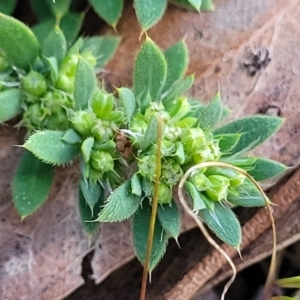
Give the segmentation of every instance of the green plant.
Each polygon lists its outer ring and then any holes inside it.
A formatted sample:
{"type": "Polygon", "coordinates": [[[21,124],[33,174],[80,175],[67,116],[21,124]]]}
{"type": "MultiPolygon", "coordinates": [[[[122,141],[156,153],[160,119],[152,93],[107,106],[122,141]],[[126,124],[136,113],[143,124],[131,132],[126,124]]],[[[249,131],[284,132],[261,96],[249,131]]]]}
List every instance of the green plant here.
{"type": "MultiPolygon", "coordinates": [[[[64,131],[42,130],[31,135],[23,146],[42,161],[52,165],[60,165],[69,163],[78,155],[80,159],[81,179],[79,185],[79,206],[84,227],[89,234],[94,233],[100,222],[118,222],[131,218],[132,224],[133,242],[138,259],[144,264],[147,250],[148,231],[151,218],[151,211],[155,198],[158,203],[157,215],[153,235],[153,248],[148,268],[151,272],[156,266],[165,252],[169,237],[177,238],[180,231],[180,216],[176,202],[173,198],[173,189],[179,182],[190,167],[198,163],[209,162],[208,166],[193,172],[183,187],[189,196],[191,207],[216,235],[224,242],[238,249],[241,241],[241,231],[239,221],[231,209],[238,206],[250,207],[266,205],[264,198],[247,176],[251,175],[256,181],[262,181],[278,175],[287,170],[284,165],[267,159],[246,156],[246,152],[261,144],[278,129],[282,122],[281,118],[257,115],[243,118],[218,127],[217,123],[229,113],[222,105],[219,92],[208,105],[204,105],[185,96],[193,81],[193,76],[183,77],[186,70],[188,59],[186,45],[181,41],[162,53],[148,37],[137,57],[134,72],[133,89],[121,88],[117,89],[118,97],[94,86],[86,87],[86,92],[75,100],[80,102],[83,109],[69,113],[71,129],[64,131]],[[222,168],[215,162],[220,162],[237,168],[222,168]],[[238,169],[242,169],[250,175],[244,176],[238,169]],[[183,63],[170,64],[174,59],[183,63]]],[[[16,208],[22,215],[21,206],[27,208],[27,215],[33,212],[44,202],[45,198],[41,196],[35,208],[22,200],[22,204],[15,201],[16,208]]],[[[84,76],[78,75],[78,82],[89,82],[95,80],[91,72],[84,76]]],[[[27,192],[17,188],[16,183],[20,180],[16,178],[14,192],[20,194],[27,192]]]]}

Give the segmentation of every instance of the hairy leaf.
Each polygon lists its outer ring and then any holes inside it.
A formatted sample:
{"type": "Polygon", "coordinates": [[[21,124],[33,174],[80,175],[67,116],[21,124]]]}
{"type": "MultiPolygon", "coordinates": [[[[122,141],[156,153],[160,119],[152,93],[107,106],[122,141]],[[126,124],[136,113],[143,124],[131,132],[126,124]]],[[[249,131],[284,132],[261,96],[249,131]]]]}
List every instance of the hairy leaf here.
{"type": "MultiPolygon", "coordinates": [[[[146,255],[147,247],[148,236],[150,223],[151,212],[151,208],[149,204],[143,203],[143,207],[139,209],[137,213],[133,217],[132,223],[133,243],[136,255],[140,262],[144,265],[146,255]]],[[[162,227],[158,219],[156,219],[153,239],[153,243],[148,270],[151,272],[157,265],[163,256],[165,252],[168,241],[168,237],[165,231],[162,227]]]]}
{"type": "Polygon", "coordinates": [[[59,27],[55,26],[47,36],[43,42],[42,47],[42,52],[45,57],[55,57],[59,63],[60,63],[65,56],[66,54],[67,48],[67,44],[66,39],[63,33],[59,27]]]}
{"type": "Polygon", "coordinates": [[[254,165],[253,166],[248,172],[255,180],[260,181],[266,180],[277,176],[281,174],[287,170],[287,168],[285,165],[275,161],[269,159],[257,158],[254,165]]]}
{"type": "Polygon", "coordinates": [[[28,216],[33,213],[44,203],[48,196],[53,180],[54,175],[54,171],[53,167],[49,165],[44,163],[38,159],[28,151],[25,151],[20,161],[16,172],[13,180],[12,187],[13,201],[17,211],[22,219],[28,216]]]}
{"type": "Polygon", "coordinates": [[[234,154],[242,151],[246,149],[248,151],[254,148],[262,143],[272,135],[283,123],[283,119],[276,117],[264,116],[260,115],[256,115],[239,119],[225,125],[218,129],[214,131],[214,134],[241,134],[241,138],[239,140],[237,144],[229,153],[223,156],[230,156],[234,154]]]}
{"type": "Polygon", "coordinates": [[[128,180],[121,185],[111,193],[107,200],[103,209],[99,215],[97,221],[106,222],[119,222],[129,218],[136,212],[139,206],[140,202],[140,197],[132,194],[130,180],[128,180]]]}
{"type": "Polygon", "coordinates": [[[64,134],[62,138],[63,141],[69,144],[77,144],[81,142],[81,136],[73,129],[68,129],[64,134]]]}
{"type": "Polygon", "coordinates": [[[205,203],[202,198],[201,195],[196,188],[191,182],[187,181],[186,181],[184,186],[185,190],[191,198],[193,202],[193,211],[197,211],[202,210],[207,208],[205,203]]]}
{"type": "Polygon", "coordinates": [[[169,235],[175,239],[177,239],[180,232],[181,222],[181,220],[178,208],[174,200],[172,200],[170,204],[166,204],[160,205],[158,207],[158,218],[162,227],[169,235]]]}
{"type": "Polygon", "coordinates": [[[124,2],[124,0],[109,0],[111,1],[103,0],[89,0],[92,6],[96,13],[110,25],[115,28],[122,13],[124,2]]]}
{"type": "Polygon", "coordinates": [[[91,99],[96,86],[96,79],[95,74],[93,68],[86,60],[81,57],[79,57],[75,77],[74,94],[75,110],[82,109],[88,108],[88,104],[90,100],[91,99]]]}
{"type": "Polygon", "coordinates": [[[166,61],[163,54],[159,48],[148,38],[147,38],[138,55],[136,61],[134,68],[133,80],[134,88],[133,86],[134,93],[136,97],[140,97],[141,101],[141,106],[144,107],[145,98],[149,94],[152,101],[158,101],[163,87],[165,82],[167,70],[167,66],[166,61]]]}
{"type": "Polygon", "coordinates": [[[125,112],[127,121],[128,123],[130,122],[132,117],[134,114],[136,107],[136,103],[135,98],[133,93],[130,89],[126,88],[121,88],[117,89],[118,92],[121,100],[122,100],[124,107],[125,112]]]}
{"type": "Polygon", "coordinates": [[[134,6],[137,17],[138,20],[143,30],[146,31],[160,21],[166,9],[167,5],[167,0],[134,0],[134,6]]]}
{"type": "Polygon", "coordinates": [[[220,239],[227,244],[235,248],[239,248],[241,241],[241,227],[237,218],[230,208],[227,208],[217,202],[214,207],[214,212],[208,209],[200,210],[199,215],[205,223],[216,235],[220,239]]]}
{"type": "Polygon", "coordinates": [[[142,141],[141,148],[142,146],[143,151],[147,150],[148,147],[150,147],[150,145],[156,141],[157,137],[158,122],[157,117],[155,114],[151,119],[149,123],[149,125],[145,133],[144,137],[142,141]]]}
{"type": "Polygon", "coordinates": [[[27,70],[32,64],[37,57],[40,47],[38,42],[32,31],[24,24],[18,20],[4,14],[0,13],[0,48],[4,53],[9,63],[18,68],[27,70]]]}
{"type": "Polygon", "coordinates": [[[98,201],[99,201],[100,195],[103,199],[104,197],[102,187],[99,182],[94,182],[90,180],[86,180],[83,178],[81,178],[80,183],[80,191],[82,194],[91,211],[91,216],[95,218],[98,214],[98,213],[94,215],[94,208],[98,201]]]}
{"type": "Polygon", "coordinates": [[[211,128],[221,120],[222,116],[223,109],[222,104],[220,93],[218,93],[214,98],[201,113],[198,118],[199,122],[199,127],[203,128],[201,129],[211,128]]]}
{"type": "Polygon", "coordinates": [[[185,73],[186,72],[189,60],[187,47],[184,41],[180,41],[169,48],[164,52],[167,64],[167,75],[165,84],[163,88],[163,91],[167,91],[171,86],[174,82],[181,78],[185,73]]]}
{"type": "Polygon", "coordinates": [[[0,93],[0,123],[3,122],[7,121],[18,115],[21,111],[21,100],[20,89],[15,88],[13,89],[9,89],[4,91],[0,93]]]}
{"type": "Polygon", "coordinates": [[[231,151],[237,144],[241,136],[241,134],[221,134],[219,135],[214,135],[214,138],[218,140],[219,140],[219,142],[218,144],[221,152],[225,154],[231,151]]]}
{"type": "Polygon", "coordinates": [[[94,143],[94,138],[92,137],[87,137],[83,142],[81,146],[81,152],[84,162],[87,163],[89,162],[91,153],[94,143]]]}
{"type": "Polygon", "coordinates": [[[142,196],[142,187],[139,175],[136,173],[132,176],[131,181],[131,190],[132,194],[133,194],[140,197],[142,196]]]}
{"type": "Polygon", "coordinates": [[[68,144],[62,140],[65,132],[59,131],[46,130],[44,131],[38,131],[29,137],[23,146],[41,160],[47,163],[55,165],[61,165],[69,162],[74,159],[77,154],[79,154],[79,147],[74,145],[68,144]]]}

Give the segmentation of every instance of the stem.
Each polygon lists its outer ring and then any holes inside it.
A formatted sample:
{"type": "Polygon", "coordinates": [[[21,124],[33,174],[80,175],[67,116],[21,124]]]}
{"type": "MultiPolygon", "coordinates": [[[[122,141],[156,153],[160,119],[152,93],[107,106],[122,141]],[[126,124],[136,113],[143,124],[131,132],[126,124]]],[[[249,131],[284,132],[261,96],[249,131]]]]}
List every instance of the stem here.
{"type": "Polygon", "coordinates": [[[227,254],[213,239],[209,234],[197,214],[194,213],[190,208],[184,198],[183,189],[185,183],[190,175],[195,171],[201,168],[217,166],[220,167],[232,169],[242,174],[250,180],[260,192],[265,202],[268,209],[272,227],[273,237],[273,244],[272,257],[268,274],[264,290],[265,298],[269,288],[274,278],[275,273],[276,259],[276,245],[277,241],[276,236],[276,231],[274,219],[270,205],[269,200],[258,183],[244,170],[226,163],[220,162],[205,162],[196,165],[187,170],[180,181],[178,189],[178,193],[179,199],[184,208],[187,212],[195,221],[205,237],[210,244],[218,251],[223,255],[230,265],[233,271],[233,275],[232,276],[225,286],[222,293],[221,300],[223,300],[230,286],[235,279],[237,273],[236,268],[231,259],[227,254]]]}
{"type": "Polygon", "coordinates": [[[157,139],[156,162],[156,174],[154,188],[154,193],[152,201],[152,208],[149,229],[147,245],[147,249],[144,266],[143,272],[142,283],[141,287],[140,300],[145,300],[146,294],[147,283],[149,264],[152,250],[153,238],[155,227],[158,203],[158,189],[160,181],[161,173],[161,154],[162,132],[162,122],[160,116],[158,115],[157,139]]]}

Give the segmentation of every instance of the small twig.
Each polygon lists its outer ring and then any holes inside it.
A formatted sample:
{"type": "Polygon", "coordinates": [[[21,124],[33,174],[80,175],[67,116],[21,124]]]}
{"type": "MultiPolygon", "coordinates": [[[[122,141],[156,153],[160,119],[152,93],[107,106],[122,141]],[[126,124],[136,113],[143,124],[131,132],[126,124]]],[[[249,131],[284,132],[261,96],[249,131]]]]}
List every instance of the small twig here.
{"type": "Polygon", "coordinates": [[[156,174],[154,188],[154,193],[152,201],[152,208],[150,221],[147,246],[147,250],[145,260],[143,272],[142,283],[141,287],[140,300],[145,300],[146,294],[147,283],[149,264],[151,256],[154,232],[157,212],[158,202],[158,189],[160,181],[161,173],[161,154],[162,132],[162,122],[160,116],[158,115],[157,139],[156,162],[156,174]]]}
{"type": "Polygon", "coordinates": [[[256,181],[244,170],[226,163],[220,162],[205,162],[196,165],[187,170],[179,183],[178,192],[179,199],[182,205],[187,212],[195,221],[205,237],[210,244],[225,257],[231,267],[233,271],[232,276],[225,286],[220,300],[224,300],[226,294],[230,286],[234,281],[237,273],[236,268],[232,260],[227,254],[215,241],[210,235],[203,224],[198,215],[193,212],[188,205],[185,200],[183,192],[183,188],[185,183],[191,174],[195,171],[201,168],[217,166],[219,167],[228,168],[232,169],[242,174],[250,180],[256,187],[262,195],[267,207],[269,211],[273,234],[273,246],[272,257],[264,292],[265,296],[268,289],[274,278],[276,262],[276,231],[275,224],[272,212],[269,201],[262,189],[256,181]]]}

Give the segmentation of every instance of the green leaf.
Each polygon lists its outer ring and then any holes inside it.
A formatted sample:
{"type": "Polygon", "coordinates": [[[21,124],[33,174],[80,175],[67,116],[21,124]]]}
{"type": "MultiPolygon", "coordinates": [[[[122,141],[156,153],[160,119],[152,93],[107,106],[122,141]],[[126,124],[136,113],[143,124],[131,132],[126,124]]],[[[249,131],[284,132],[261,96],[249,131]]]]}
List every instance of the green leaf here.
{"type": "Polygon", "coordinates": [[[38,18],[41,21],[43,21],[48,19],[54,16],[52,11],[50,7],[47,2],[39,0],[30,0],[31,6],[32,9],[34,13],[38,18]]]}
{"type": "MultiPolygon", "coordinates": [[[[55,26],[55,18],[54,16],[50,16],[52,17],[48,18],[41,22],[37,24],[31,28],[36,37],[41,45],[42,45],[44,41],[55,26]]],[[[38,1],[42,2],[39,0],[38,0],[38,1]]]]}
{"type": "Polygon", "coordinates": [[[81,29],[84,18],[84,13],[74,13],[68,12],[61,20],[60,25],[61,29],[65,36],[68,45],[71,45],[74,41],[78,35],[80,30],[81,29]]]}
{"type": "Polygon", "coordinates": [[[108,62],[114,55],[117,49],[120,42],[120,38],[115,36],[108,36],[104,37],[99,37],[85,38],[83,41],[83,45],[81,51],[85,50],[85,49],[89,50],[96,59],[97,59],[96,68],[101,68],[105,66],[108,62]]]}
{"type": "Polygon", "coordinates": [[[75,77],[74,94],[75,110],[88,108],[87,107],[90,100],[91,99],[96,86],[96,79],[95,74],[93,68],[86,60],[81,57],[79,57],[75,77]]]}
{"type": "Polygon", "coordinates": [[[89,162],[91,153],[94,143],[94,137],[87,137],[83,142],[81,146],[81,152],[84,162],[87,163],[89,162]]]}
{"type": "Polygon", "coordinates": [[[191,182],[187,181],[186,181],[184,185],[185,190],[191,198],[193,202],[193,211],[197,211],[202,210],[207,208],[205,203],[202,198],[201,195],[196,188],[191,182]]]}
{"type": "Polygon", "coordinates": [[[202,0],[187,0],[191,5],[193,7],[198,11],[200,11],[200,8],[202,4],[202,0]]]}
{"type": "Polygon", "coordinates": [[[141,147],[143,151],[147,150],[148,147],[150,147],[150,145],[156,141],[157,137],[158,123],[157,117],[155,114],[150,120],[150,121],[141,144],[141,147]]]}
{"type": "Polygon", "coordinates": [[[212,0],[202,0],[201,9],[200,7],[201,11],[213,11],[215,8],[212,0]]]}
{"type": "Polygon", "coordinates": [[[4,91],[0,93],[0,123],[7,121],[18,115],[21,111],[21,100],[20,89],[15,88],[13,89],[9,89],[4,91]]]}
{"type": "Polygon", "coordinates": [[[251,169],[247,172],[257,181],[261,181],[269,179],[273,177],[275,177],[281,174],[287,170],[287,168],[285,165],[275,161],[267,159],[259,158],[257,158],[255,163],[252,169],[251,169]]]}
{"type": "Polygon", "coordinates": [[[124,0],[109,0],[111,1],[103,0],[89,0],[92,6],[96,13],[110,25],[114,28],[115,28],[117,24],[120,17],[121,17],[124,3],[124,0]]]}
{"type": "Polygon", "coordinates": [[[72,129],[68,129],[64,134],[62,138],[63,141],[69,144],[77,144],[81,143],[81,137],[76,131],[72,129]]]}
{"type": "Polygon", "coordinates": [[[214,135],[214,138],[219,141],[218,145],[221,152],[222,153],[226,154],[230,152],[237,144],[241,137],[241,134],[222,134],[218,135],[214,135]]]}
{"type": "Polygon", "coordinates": [[[244,184],[238,187],[235,187],[233,191],[229,190],[228,196],[227,197],[227,201],[234,205],[234,206],[249,207],[261,207],[266,205],[265,201],[261,194],[258,190],[253,184],[253,183],[248,180],[246,180],[244,184]]]}
{"type": "Polygon", "coordinates": [[[122,100],[124,107],[125,112],[127,121],[128,123],[130,122],[132,117],[134,114],[136,107],[136,101],[133,93],[130,89],[126,88],[121,88],[117,89],[118,92],[121,100],[122,100]]]}
{"type": "Polygon", "coordinates": [[[40,0],[40,1],[45,3],[46,7],[48,4],[48,6],[52,12],[56,17],[59,21],[68,11],[72,0],[58,0],[52,1],[54,0],[48,0],[42,1],[40,0]]]}
{"type": "Polygon", "coordinates": [[[235,248],[239,248],[241,241],[241,227],[238,220],[234,214],[230,209],[225,207],[219,203],[215,203],[214,211],[206,209],[199,211],[199,215],[205,223],[216,235],[220,239],[227,244],[235,248]]]}
{"type": "Polygon", "coordinates": [[[163,91],[167,91],[172,85],[172,84],[183,76],[187,70],[189,59],[187,47],[184,41],[180,41],[174,45],[169,48],[164,52],[167,64],[167,75],[165,84],[163,88],[163,91]]]}
{"type": "Polygon", "coordinates": [[[277,285],[283,288],[295,288],[299,289],[300,287],[300,276],[296,276],[294,277],[284,278],[276,280],[275,283],[277,285]]]}
{"type": "Polygon", "coordinates": [[[94,208],[98,201],[99,201],[100,197],[103,198],[103,191],[101,186],[98,182],[94,182],[89,180],[85,180],[84,178],[81,178],[80,183],[80,191],[82,194],[91,211],[91,217],[94,217],[98,215],[98,213],[94,215],[94,208]]]}
{"type": "Polygon", "coordinates": [[[41,160],[47,163],[55,165],[61,165],[69,162],[75,158],[75,156],[79,154],[79,147],[77,146],[65,143],[62,139],[64,135],[64,132],[60,131],[44,130],[46,131],[38,131],[36,132],[28,138],[23,147],[31,152],[37,157],[41,160]]]}
{"type": "Polygon", "coordinates": [[[119,222],[129,218],[136,212],[139,206],[140,202],[140,197],[132,194],[131,189],[131,185],[130,180],[127,180],[110,194],[103,209],[99,215],[97,221],[106,222],[119,222]]]}
{"type": "Polygon", "coordinates": [[[131,181],[131,190],[132,194],[133,194],[140,197],[142,196],[142,187],[139,175],[136,173],[132,176],[131,181]]]}
{"type": "MultiPolygon", "coordinates": [[[[196,9],[195,6],[191,5],[190,1],[188,0],[171,0],[172,3],[180,7],[184,7],[183,8],[195,11],[199,11],[199,9],[196,9]]],[[[212,0],[202,0],[201,3],[202,1],[200,8],[201,11],[209,11],[214,10],[214,6],[212,0]]],[[[197,2],[197,0],[195,0],[193,1],[197,2]]]]}
{"type": "Polygon", "coordinates": [[[59,63],[60,63],[65,56],[66,55],[67,47],[67,43],[64,35],[60,28],[57,26],[55,26],[48,35],[45,39],[42,45],[42,52],[45,57],[55,57],[59,63]]]}
{"type": "Polygon", "coordinates": [[[0,47],[10,64],[16,67],[21,69],[28,70],[38,55],[39,49],[39,44],[36,38],[33,33],[26,25],[19,21],[9,16],[0,13],[0,47]]]}
{"type": "Polygon", "coordinates": [[[223,109],[222,104],[220,93],[217,93],[217,94],[214,98],[207,106],[198,117],[199,122],[199,126],[203,129],[210,128],[212,127],[219,122],[222,116],[223,109]]]}
{"type": "Polygon", "coordinates": [[[79,209],[81,221],[83,227],[86,232],[89,236],[93,235],[98,229],[100,225],[100,223],[95,220],[95,216],[97,216],[101,210],[101,208],[103,204],[103,197],[100,197],[94,206],[92,212],[85,198],[80,190],[79,191],[79,209]]]}
{"type": "Polygon", "coordinates": [[[159,22],[163,15],[166,9],[167,5],[167,0],[134,0],[134,7],[137,17],[138,20],[143,30],[145,31],[152,27],[157,23],[159,22]]]}
{"type": "Polygon", "coordinates": [[[169,235],[175,239],[177,239],[179,235],[181,226],[181,221],[179,211],[177,206],[174,200],[172,200],[171,204],[167,204],[161,205],[158,206],[158,218],[162,227],[169,235]]]}
{"type": "Polygon", "coordinates": [[[159,48],[148,38],[147,38],[138,55],[136,59],[134,70],[133,81],[134,85],[133,90],[136,97],[141,97],[141,105],[144,109],[144,102],[148,93],[150,96],[152,101],[158,101],[163,87],[165,82],[167,70],[167,66],[166,61],[163,54],[159,48]]]}
{"type": "Polygon", "coordinates": [[[3,14],[11,15],[13,12],[16,6],[17,0],[1,0],[0,5],[0,12],[5,13],[3,14]]]}
{"type": "Polygon", "coordinates": [[[44,163],[39,160],[29,152],[25,151],[20,161],[16,172],[13,180],[12,187],[13,201],[16,209],[22,219],[28,216],[36,211],[45,201],[48,197],[53,180],[54,176],[54,171],[53,167],[44,163]]]}
{"type": "Polygon", "coordinates": [[[276,117],[257,115],[239,119],[225,125],[214,131],[214,135],[221,134],[241,134],[241,138],[239,140],[237,144],[230,153],[223,156],[230,156],[234,154],[242,151],[245,149],[250,150],[261,144],[279,129],[283,122],[283,119],[276,117]]]}
{"type": "Polygon", "coordinates": [[[182,79],[177,80],[170,88],[170,89],[163,94],[162,97],[163,104],[166,106],[170,105],[173,106],[174,104],[174,100],[176,101],[179,97],[185,95],[187,92],[192,86],[194,82],[194,75],[190,75],[182,79]]]}
{"type": "MultiPolygon", "coordinates": [[[[132,223],[133,243],[136,255],[140,262],[144,265],[146,255],[147,247],[148,236],[150,223],[151,212],[151,208],[149,204],[143,203],[143,208],[140,208],[137,213],[133,217],[132,223]]],[[[165,252],[168,241],[168,237],[165,231],[158,220],[156,220],[154,232],[152,249],[148,268],[150,272],[155,268],[163,256],[165,252]]]]}
{"type": "Polygon", "coordinates": [[[185,160],[185,157],[184,148],[182,144],[183,143],[177,142],[175,143],[176,149],[176,151],[174,155],[175,160],[181,165],[184,164],[185,160]]]}

